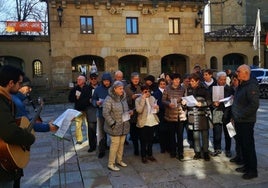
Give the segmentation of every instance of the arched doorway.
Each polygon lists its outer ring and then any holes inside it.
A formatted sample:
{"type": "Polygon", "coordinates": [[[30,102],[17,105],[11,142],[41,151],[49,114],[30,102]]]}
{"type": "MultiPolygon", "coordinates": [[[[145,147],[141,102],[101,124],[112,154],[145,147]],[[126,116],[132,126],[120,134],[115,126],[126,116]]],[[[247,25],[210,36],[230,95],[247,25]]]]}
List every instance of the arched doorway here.
{"type": "Polygon", "coordinates": [[[73,58],[72,62],[72,77],[73,81],[75,81],[78,75],[82,74],[87,75],[88,75],[91,69],[91,67],[93,63],[94,62],[96,66],[99,73],[103,72],[105,68],[104,67],[104,60],[102,57],[93,55],[84,55],[73,58]]]}
{"type": "Polygon", "coordinates": [[[144,56],[140,55],[127,55],[122,57],[121,57],[118,62],[119,62],[119,70],[121,70],[124,74],[125,79],[128,81],[130,80],[130,76],[132,72],[136,72],[140,73],[142,79],[143,78],[148,74],[147,64],[148,62],[148,58],[144,56]]]}
{"type": "Polygon", "coordinates": [[[214,56],[210,58],[210,69],[217,70],[218,68],[218,62],[216,57],[214,56]]]}
{"type": "Polygon", "coordinates": [[[226,55],[223,58],[223,70],[230,69],[234,71],[235,70],[241,65],[245,63],[244,58],[242,54],[234,53],[226,55]]]}
{"type": "Polygon", "coordinates": [[[20,69],[24,71],[25,67],[25,65],[24,61],[20,58],[12,56],[0,56],[0,67],[4,65],[10,65],[20,69]]]}
{"type": "Polygon", "coordinates": [[[188,57],[180,54],[171,54],[164,56],[161,60],[161,68],[162,72],[167,73],[180,73],[182,77],[186,72],[187,74],[187,69],[186,58],[188,57]]]}

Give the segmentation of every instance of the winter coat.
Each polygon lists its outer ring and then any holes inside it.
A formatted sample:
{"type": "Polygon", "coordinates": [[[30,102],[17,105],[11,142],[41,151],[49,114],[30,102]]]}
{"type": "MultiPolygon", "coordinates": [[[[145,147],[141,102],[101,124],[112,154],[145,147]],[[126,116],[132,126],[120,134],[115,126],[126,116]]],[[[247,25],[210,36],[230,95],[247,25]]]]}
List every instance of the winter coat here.
{"type": "Polygon", "coordinates": [[[175,88],[171,85],[168,85],[163,93],[162,100],[162,102],[165,107],[165,112],[164,119],[167,121],[174,122],[178,122],[179,120],[179,114],[181,107],[180,100],[181,102],[181,97],[183,97],[185,92],[185,89],[181,86],[177,87],[179,88],[175,88]],[[169,105],[171,102],[172,97],[177,99],[177,104],[178,104],[176,108],[170,108],[169,105]]]}
{"type": "Polygon", "coordinates": [[[259,106],[259,92],[258,83],[256,79],[252,78],[250,80],[241,82],[241,83],[237,88],[235,92],[234,99],[232,107],[232,113],[234,121],[238,123],[251,123],[256,122],[256,113],[259,106]]]}
{"type": "Polygon", "coordinates": [[[141,84],[139,84],[136,86],[135,86],[132,83],[128,84],[125,88],[125,90],[127,98],[127,102],[130,109],[133,110],[133,112],[134,114],[131,116],[130,123],[137,123],[137,114],[136,110],[134,110],[132,109],[135,109],[135,100],[132,99],[132,95],[135,94],[141,94],[141,84]]]}
{"type": "Polygon", "coordinates": [[[79,111],[86,111],[90,104],[90,102],[91,94],[90,89],[88,85],[84,85],[82,88],[78,86],[76,86],[70,91],[69,96],[68,98],[70,102],[74,103],[74,109],[78,110],[79,111]],[[82,92],[78,100],[77,98],[76,98],[76,91],[82,92]]]}
{"type": "Polygon", "coordinates": [[[100,99],[105,99],[107,97],[108,93],[109,87],[105,87],[103,84],[104,79],[105,80],[109,80],[112,85],[112,78],[110,74],[108,73],[104,73],[102,76],[102,84],[96,88],[92,97],[92,103],[94,107],[97,107],[97,117],[101,117],[102,119],[103,115],[102,113],[103,109],[103,104],[102,106],[98,106],[97,103],[100,99]]]}
{"type": "Polygon", "coordinates": [[[188,96],[193,95],[198,102],[201,102],[201,106],[199,107],[196,106],[192,107],[187,107],[189,129],[198,130],[208,130],[209,128],[209,124],[208,115],[211,115],[210,107],[211,103],[211,96],[208,90],[201,84],[196,88],[191,88],[190,86],[187,90],[187,94],[188,96]]]}
{"type": "MultiPolygon", "coordinates": [[[[146,124],[145,125],[147,118],[148,114],[148,110],[147,106],[146,101],[141,95],[140,97],[138,97],[135,101],[136,110],[138,114],[137,125],[137,127],[141,128],[145,126],[146,124]]],[[[149,99],[150,106],[153,107],[155,103],[155,99],[156,100],[153,96],[150,96],[149,99]]],[[[159,123],[159,118],[158,118],[157,114],[153,114],[157,122],[159,123]]]]}
{"type": "MultiPolygon", "coordinates": [[[[12,101],[11,98],[10,94],[6,92],[3,87],[0,86],[0,123],[0,139],[9,144],[19,145],[24,146],[28,148],[29,147],[33,144],[35,140],[35,136],[33,135],[28,131],[19,127],[16,123],[15,116],[15,106],[12,101]]],[[[1,165],[0,166],[0,181],[6,181],[13,180],[17,177],[21,175],[17,173],[22,171],[19,170],[13,171],[8,172],[3,169],[1,165]]],[[[0,154],[0,158],[3,159],[3,155],[2,157],[3,152],[1,150],[0,154]]]]}
{"type": "Polygon", "coordinates": [[[107,134],[114,136],[120,136],[128,134],[130,130],[130,125],[128,121],[122,122],[122,117],[123,113],[128,112],[129,110],[126,98],[125,92],[123,96],[119,96],[115,94],[114,89],[113,87],[110,87],[108,94],[108,95],[105,99],[103,107],[103,117],[105,118],[105,122],[104,129],[107,134]]]}

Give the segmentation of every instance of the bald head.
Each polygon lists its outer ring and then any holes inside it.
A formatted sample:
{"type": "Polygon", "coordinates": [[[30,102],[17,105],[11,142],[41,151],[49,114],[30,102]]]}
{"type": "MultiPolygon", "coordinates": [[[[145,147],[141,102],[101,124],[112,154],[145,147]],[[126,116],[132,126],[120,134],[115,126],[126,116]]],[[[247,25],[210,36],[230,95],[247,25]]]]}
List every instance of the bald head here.
{"type": "Polygon", "coordinates": [[[245,64],[242,65],[238,67],[236,73],[237,71],[238,79],[238,80],[242,81],[246,81],[250,79],[250,76],[251,70],[249,66],[245,64]]]}

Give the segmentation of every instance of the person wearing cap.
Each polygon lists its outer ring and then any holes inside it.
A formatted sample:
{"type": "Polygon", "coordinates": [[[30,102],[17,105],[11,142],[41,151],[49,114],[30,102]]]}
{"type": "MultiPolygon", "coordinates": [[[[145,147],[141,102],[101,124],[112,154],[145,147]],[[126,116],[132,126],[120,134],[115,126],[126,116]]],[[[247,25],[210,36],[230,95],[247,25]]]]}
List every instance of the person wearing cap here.
{"type": "Polygon", "coordinates": [[[126,167],[128,165],[122,161],[124,149],[124,144],[126,137],[130,130],[130,125],[128,120],[133,112],[129,110],[126,97],[126,94],[124,90],[124,86],[123,82],[119,81],[115,81],[108,91],[108,96],[107,96],[103,105],[103,116],[105,119],[104,131],[110,136],[111,142],[109,154],[108,165],[108,169],[114,171],[118,171],[121,169],[115,165],[117,164],[122,167],[126,167]],[[124,117],[125,113],[129,117],[125,119],[124,117]]]}
{"type": "MultiPolygon", "coordinates": [[[[15,105],[17,110],[16,111],[15,117],[18,118],[25,117],[31,120],[31,119],[24,103],[24,102],[27,98],[27,96],[31,91],[32,90],[31,86],[31,82],[29,78],[25,76],[24,75],[21,87],[18,92],[19,93],[13,94],[12,95],[12,101],[13,101],[15,105]]],[[[52,125],[52,121],[48,123],[39,122],[35,122],[35,123],[33,126],[34,131],[39,132],[47,132],[51,131],[54,132],[59,128],[56,126],[52,125]]]]}
{"type": "MultiPolygon", "coordinates": [[[[92,105],[92,103],[90,103],[90,104],[87,111],[88,123],[88,139],[89,147],[88,151],[89,153],[95,151],[97,146],[96,130],[97,126],[97,118],[96,114],[97,112],[97,108],[92,105]]],[[[95,89],[99,86],[98,81],[98,74],[94,72],[89,74],[89,84],[90,92],[91,96],[93,96],[95,89]]],[[[92,100],[92,99],[93,98],[89,99],[92,100]]]]}
{"type": "Polygon", "coordinates": [[[74,103],[74,109],[81,112],[82,114],[83,115],[79,116],[76,118],[75,119],[76,125],[75,123],[76,128],[75,132],[76,140],[76,144],[77,144],[81,145],[83,142],[82,125],[84,120],[85,125],[88,126],[87,117],[87,108],[89,107],[90,103],[90,98],[91,98],[89,86],[87,85],[86,84],[86,77],[82,75],[81,75],[77,77],[77,85],[74,87],[72,89],[69,94],[69,96],[68,98],[70,102],[74,103]]]}
{"type": "Polygon", "coordinates": [[[103,105],[104,101],[108,94],[108,90],[110,87],[112,83],[112,78],[110,73],[107,72],[102,74],[101,84],[96,88],[92,97],[92,103],[97,109],[97,134],[98,132],[97,142],[99,147],[98,148],[99,151],[98,158],[103,158],[105,155],[105,151],[107,147],[108,149],[107,142],[107,136],[104,130],[104,125],[105,119],[104,119],[102,111],[103,111],[103,105]]]}

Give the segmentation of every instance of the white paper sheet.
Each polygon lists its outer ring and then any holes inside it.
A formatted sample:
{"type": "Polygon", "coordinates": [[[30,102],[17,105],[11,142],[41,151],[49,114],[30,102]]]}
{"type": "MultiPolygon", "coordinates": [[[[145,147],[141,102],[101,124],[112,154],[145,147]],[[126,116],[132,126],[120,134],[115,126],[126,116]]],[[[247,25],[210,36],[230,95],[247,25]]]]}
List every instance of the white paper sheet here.
{"type": "Polygon", "coordinates": [[[236,135],[236,132],[234,127],[232,123],[233,122],[229,122],[226,126],[230,137],[232,137],[236,135]]]}
{"type": "Polygon", "coordinates": [[[73,109],[68,109],[60,115],[52,124],[58,126],[59,128],[55,134],[54,135],[59,137],[62,138],[63,138],[65,134],[69,128],[70,124],[71,124],[72,120],[82,114],[78,111],[73,109]]]}
{"type": "Polygon", "coordinates": [[[189,106],[195,106],[196,105],[198,101],[195,99],[193,95],[188,95],[190,96],[182,97],[182,99],[186,101],[186,105],[189,106]]]}
{"type": "Polygon", "coordinates": [[[224,86],[213,86],[212,89],[212,100],[214,101],[218,101],[224,98],[224,86]]]}
{"type": "Polygon", "coordinates": [[[130,119],[130,115],[129,112],[124,112],[122,115],[122,121],[125,122],[129,120],[130,119]]]}
{"type": "Polygon", "coordinates": [[[231,97],[222,98],[224,99],[219,100],[219,102],[224,102],[224,106],[227,107],[231,106],[233,103],[233,96],[229,96],[231,97]]]}

